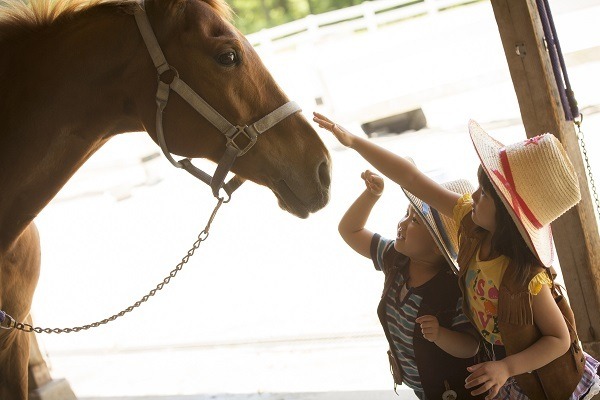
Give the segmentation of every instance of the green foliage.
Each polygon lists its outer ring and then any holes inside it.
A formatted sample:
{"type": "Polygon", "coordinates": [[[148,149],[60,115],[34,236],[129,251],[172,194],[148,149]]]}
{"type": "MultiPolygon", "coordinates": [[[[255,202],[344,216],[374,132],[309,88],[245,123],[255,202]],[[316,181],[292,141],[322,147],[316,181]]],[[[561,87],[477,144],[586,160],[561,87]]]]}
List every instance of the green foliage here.
{"type": "Polygon", "coordinates": [[[235,13],[234,24],[245,34],[252,33],[260,30],[264,28],[268,28],[305,17],[310,14],[317,14],[350,6],[362,3],[364,0],[227,0],[235,13]]]}

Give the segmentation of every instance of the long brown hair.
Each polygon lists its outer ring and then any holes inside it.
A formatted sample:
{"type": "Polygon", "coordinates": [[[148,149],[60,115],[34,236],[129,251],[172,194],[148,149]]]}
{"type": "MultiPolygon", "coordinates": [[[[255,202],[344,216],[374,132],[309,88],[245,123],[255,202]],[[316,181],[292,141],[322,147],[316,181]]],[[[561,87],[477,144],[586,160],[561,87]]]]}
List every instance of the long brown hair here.
{"type": "Polygon", "coordinates": [[[491,196],[496,207],[495,219],[496,227],[491,242],[492,249],[496,252],[508,257],[514,262],[518,270],[516,277],[518,282],[525,285],[530,272],[532,264],[539,264],[539,262],[531,250],[527,245],[516,225],[494,187],[489,178],[480,164],[477,174],[479,183],[485,192],[491,196]]]}

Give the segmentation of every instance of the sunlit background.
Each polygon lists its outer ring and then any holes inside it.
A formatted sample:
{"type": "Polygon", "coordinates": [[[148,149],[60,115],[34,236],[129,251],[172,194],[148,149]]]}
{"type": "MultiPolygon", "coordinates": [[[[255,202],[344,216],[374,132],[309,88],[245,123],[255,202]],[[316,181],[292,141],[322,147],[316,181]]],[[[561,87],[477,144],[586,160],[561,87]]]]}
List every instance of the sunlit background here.
{"type": "MultiPolygon", "coordinates": [[[[75,334],[37,335],[54,378],[65,378],[79,398],[116,398],[150,396],[163,399],[394,399],[395,395],[386,357],[387,344],[376,314],[384,277],[373,269],[370,261],[352,252],[336,233],[339,219],[363,188],[359,175],[368,165],[355,152],[342,148],[325,132],[320,132],[333,157],[333,179],[330,205],[303,221],[280,210],[272,193],[252,183],[245,183],[219,211],[209,237],[174,280],[139,309],[108,325],[75,334]]],[[[469,117],[476,120],[503,143],[525,138],[517,103],[490,3],[486,1],[430,0],[426,1],[380,0],[365,3],[315,0],[231,1],[237,14],[236,23],[247,35],[282,88],[302,106],[307,119],[315,109],[332,117],[339,123],[397,153],[413,157],[419,167],[439,181],[462,177],[475,181],[477,162],[466,128],[469,117]]],[[[184,256],[203,227],[215,203],[207,186],[171,166],[144,132],[116,137],[92,157],[37,218],[43,249],[42,272],[32,308],[35,325],[45,327],[71,327],[105,319],[130,305],[160,283],[184,256]]],[[[586,142],[596,180],[600,180],[600,36],[597,31],[600,9],[599,1],[559,0],[551,2],[571,81],[583,113],[586,142]]],[[[391,237],[407,202],[398,187],[388,181],[384,195],[369,220],[368,228],[391,237]]],[[[410,390],[399,388],[401,399],[414,399],[410,390]]],[[[210,163],[198,161],[199,165],[214,169],[210,163]]]]}

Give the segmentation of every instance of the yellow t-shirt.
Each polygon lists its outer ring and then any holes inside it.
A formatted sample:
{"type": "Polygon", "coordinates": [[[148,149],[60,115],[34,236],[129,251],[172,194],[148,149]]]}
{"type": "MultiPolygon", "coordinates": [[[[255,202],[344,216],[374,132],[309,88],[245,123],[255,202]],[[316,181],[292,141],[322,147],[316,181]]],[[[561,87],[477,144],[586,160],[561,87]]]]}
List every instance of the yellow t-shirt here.
{"type": "MultiPolygon", "coordinates": [[[[469,309],[464,311],[469,313],[475,323],[483,338],[490,343],[494,344],[503,345],[501,334],[498,328],[498,316],[497,312],[498,302],[498,290],[504,274],[510,262],[509,258],[503,255],[491,260],[479,260],[479,248],[469,262],[465,277],[465,295],[469,309]]],[[[466,194],[459,199],[454,209],[454,219],[457,224],[472,210],[472,199],[470,194],[466,194]]],[[[544,284],[551,285],[551,280],[544,271],[533,277],[529,284],[529,290],[533,295],[537,295],[544,284]]]]}

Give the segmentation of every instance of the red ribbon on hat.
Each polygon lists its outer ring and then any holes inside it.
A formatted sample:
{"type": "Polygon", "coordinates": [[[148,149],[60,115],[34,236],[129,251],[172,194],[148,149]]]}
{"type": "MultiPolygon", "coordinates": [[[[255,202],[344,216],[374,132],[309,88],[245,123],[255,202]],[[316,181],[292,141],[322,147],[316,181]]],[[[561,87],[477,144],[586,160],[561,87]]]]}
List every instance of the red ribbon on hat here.
{"type": "Polygon", "coordinates": [[[493,172],[496,176],[508,190],[510,194],[513,207],[517,217],[521,220],[520,213],[521,209],[529,221],[538,229],[542,228],[543,226],[536,218],[523,199],[517,192],[505,148],[501,148],[500,151],[500,159],[502,167],[506,174],[505,178],[498,170],[494,169],[493,172]]]}

